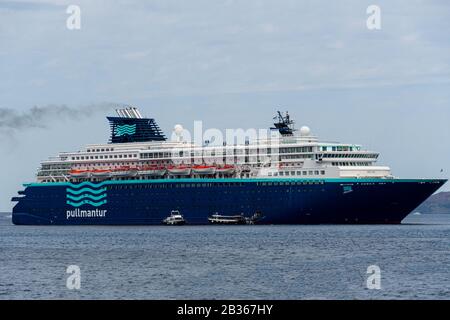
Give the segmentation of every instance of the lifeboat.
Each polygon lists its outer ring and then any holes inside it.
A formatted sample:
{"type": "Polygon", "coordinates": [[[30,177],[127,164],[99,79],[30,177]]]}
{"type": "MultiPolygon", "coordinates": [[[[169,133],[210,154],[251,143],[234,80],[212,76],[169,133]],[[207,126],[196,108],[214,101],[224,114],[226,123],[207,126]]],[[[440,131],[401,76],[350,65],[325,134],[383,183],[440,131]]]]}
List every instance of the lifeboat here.
{"type": "Polygon", "coordinates": [[[191,171],[191,167],[183,165],[180,165],[176,166],[170,166],[166,169],[168,170],[170,174],[175,175],[190,175],[191,171]]]}
{"type": "Polygon", "coordinates": [[[235,171],[235,167],[232,165],[225,165],[221,167],[217,167],[216,172],[222,174],[233,174],[235,171]]]}
{"type": "Polygon", "coordinates": [[[138,173],[141,175],[161,176],[163,176],[166,172],[166,168],[161,166],[156,166],[156,165],[154,166],[150,166],[142,167],[140,168],[138,173]]]}
{"type": "Polygon", "coordinates": [[[101,177],[106,178],[111,176],[111,170],[97,169],[95,171],[94,169],[91,173],[93,177],[101,177]]]}
{"type": "Polygon", "coordinates": [[[138,168],[122,167],[118,167],[120,168],[113,169],[111,173],[111,176],[116,177],[129,177],[136,176],[138,172],[137,169],[138,168]]]}
{"type": "Polygon", "coordinates": [[[215,174],[216,170],[216,167],[211,165],[197,165],[192,168],[194,174],[210,175],[215,174]]]}
{"type": "Polygon", "coordinates": [[[91,176],[91,172],[88,170],[71,170],[70,172],[70,176],[76,178],[89,178],[91,176]]]}

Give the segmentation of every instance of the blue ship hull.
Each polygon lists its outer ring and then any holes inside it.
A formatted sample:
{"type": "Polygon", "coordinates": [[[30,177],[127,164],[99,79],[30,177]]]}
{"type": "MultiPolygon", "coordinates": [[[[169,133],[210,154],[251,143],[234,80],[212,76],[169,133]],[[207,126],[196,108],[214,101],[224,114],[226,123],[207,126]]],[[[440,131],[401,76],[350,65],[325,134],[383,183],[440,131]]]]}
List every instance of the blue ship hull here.
{"type": "Polygon", "coordinates": [[[265,217],[258,223],[265,224],[398,224],[411,212],[446,182],[446,180],[364,179],[227,179],[171,179],[167,180],[146,180],[106,181],[102,183],[91,183],[87,182],[78,184],[62,183],[28,184],[24,191],[19,192],[20,196],[12,199],[17,202],[13,210],[12,220],[14,224],[23,225],[158,225],[174,210],[179,210],[189,224],[208,224],[208,217],[217,212],[223,215],[243,214],[249,217],[259,211],[265,217]]]}

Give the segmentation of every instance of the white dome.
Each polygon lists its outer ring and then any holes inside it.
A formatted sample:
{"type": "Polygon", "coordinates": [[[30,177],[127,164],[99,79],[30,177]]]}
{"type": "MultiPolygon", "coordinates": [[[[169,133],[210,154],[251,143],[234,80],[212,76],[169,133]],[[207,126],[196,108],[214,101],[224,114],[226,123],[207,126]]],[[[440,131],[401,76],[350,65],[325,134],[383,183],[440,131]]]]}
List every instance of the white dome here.
{"type": "Polygon", "coordinates": [[[180,124],[176,124],[174,127],[174,131],[176,135],[181,135],[184,129],[182,125],[180,124]]]}
{"type": "Polygon", "coordinates": [[[311,131],[309,127],[305,126],[302,126],[300,129],[300,133],[302,136],[306,136],[310,135],[311,131]]]}

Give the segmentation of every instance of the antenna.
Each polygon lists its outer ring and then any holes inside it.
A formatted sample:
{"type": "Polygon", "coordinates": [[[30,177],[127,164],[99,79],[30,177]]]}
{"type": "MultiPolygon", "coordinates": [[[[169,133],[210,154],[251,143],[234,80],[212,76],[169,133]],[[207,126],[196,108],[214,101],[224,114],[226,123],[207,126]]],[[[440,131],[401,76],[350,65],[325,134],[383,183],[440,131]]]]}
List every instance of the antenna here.
{"type": "Polygon", "coordinates": [[[294,126],[294,121],[290,119],[290,116],[287,110],[284,116],[281,111],[277,111],[277,115],[273,119],[278,121],[274,123],[274,127],[270,129],[273,130],[278,130],[281,135],[284,136],[292,136],[294,131],[295,131],[294,126]]]}

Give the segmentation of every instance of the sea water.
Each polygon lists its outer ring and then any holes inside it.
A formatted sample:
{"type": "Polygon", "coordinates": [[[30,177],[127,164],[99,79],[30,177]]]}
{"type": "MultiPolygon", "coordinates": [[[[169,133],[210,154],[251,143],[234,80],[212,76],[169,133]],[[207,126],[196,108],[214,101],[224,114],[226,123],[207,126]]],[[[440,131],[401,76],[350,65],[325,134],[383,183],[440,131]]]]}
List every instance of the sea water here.
{"type": "Polygon", "coordinates": [[[236,226],[132,226],[13,226],[10,215],[0,215],[0,299],[241,299],[450,299],[450,215],[410,215],[399,225],[236,226]],[[79,281],[79,289],[71,285],[74,275],[79,281]],[[73,274],[69,266],[77,266],[79,273],[73,274]]]}

